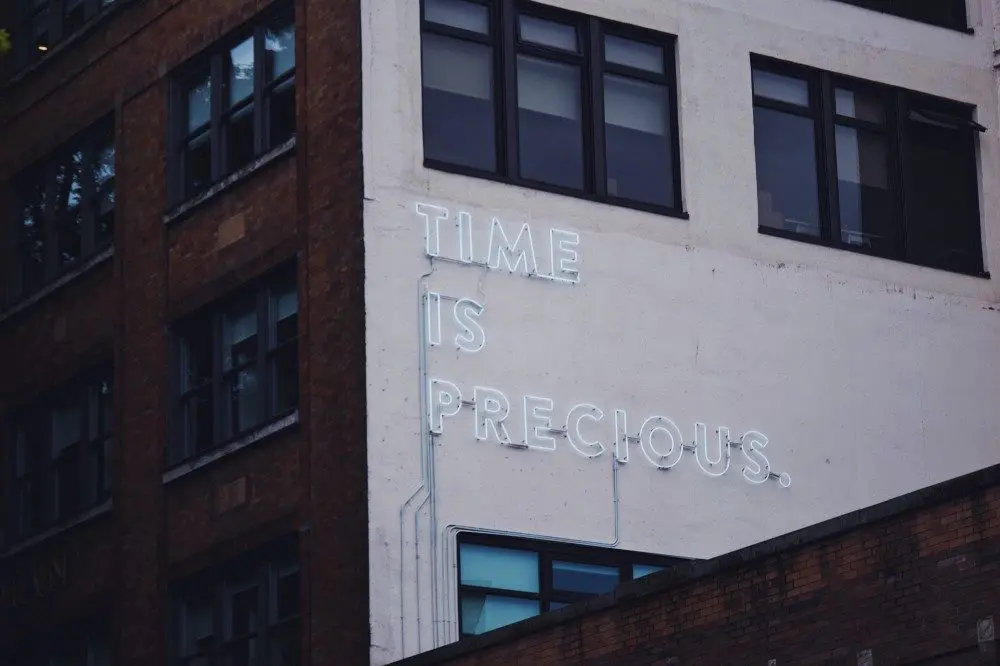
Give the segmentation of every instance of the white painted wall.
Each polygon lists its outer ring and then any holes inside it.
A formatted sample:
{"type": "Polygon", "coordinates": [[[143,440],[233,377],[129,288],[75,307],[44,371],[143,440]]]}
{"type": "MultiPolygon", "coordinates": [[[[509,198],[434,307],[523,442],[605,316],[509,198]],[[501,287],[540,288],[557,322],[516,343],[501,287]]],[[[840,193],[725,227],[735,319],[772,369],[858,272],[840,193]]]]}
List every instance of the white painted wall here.
{"type": "Polygon", "coordinates": [[[618,471],[620,548],[707,558],[999,462],[1000,290],[997,279],[987,280],[758,235],[749,54],[753,52],[976,104],[979,121],[990,129],[981,142],[983,237],[986,267],[998,274],[1000,253],[997,83],[993,71],[993,0],[970,0],[971,36],[871,12],[830,0],[555,0],[551,4],[677,34],[685,221],[426,169],[422,167],[419,10],[417,0],[363,0],[365,214],[369,435],[372,661],[377,665],[456,639],[454,532],[459,526],[610,543],[616,538],[611,454],[586,460],[558,438],[556,452],[517,449],[475,440],[471,408],[465,407],[428,446],[422,434],[420,386],[424,373],[454,381],[470,400],[475,384],[501,388],[514,404],[509,427],[516,442],[523,439],[519,402],[524,392],[553,398],[557,426],[574,403],[590,401],[605,411],[605,421],[586,432],[612,445],[615,409],[626,410],[633,436],[648,415],[671,417],[691,442],[695,420],[731,428],[734,439],[750,428],[766,432],[772,469],[792,475],[792,486],[748,484],[740,475],[740,450],[728,475],[711,479],[699,470],[690,452],[668,473],[652,467],[633,444],[630,462],[618,471]],[[424,254],[424,223],[413,207],[419,201],[471,213],[484,256],[483,226],[495,215],[513,236],[523,222],[530,222],[543,271],[548,228],[572,229],[580,235],[580,283],[571,286],[428,259],[424,254]],[[448,340],[456,331],[445,317],[445,345],[421,345],[419,300],[426,289],[483,302],[487,346],[478,354],[461,353],[448,340]]]}

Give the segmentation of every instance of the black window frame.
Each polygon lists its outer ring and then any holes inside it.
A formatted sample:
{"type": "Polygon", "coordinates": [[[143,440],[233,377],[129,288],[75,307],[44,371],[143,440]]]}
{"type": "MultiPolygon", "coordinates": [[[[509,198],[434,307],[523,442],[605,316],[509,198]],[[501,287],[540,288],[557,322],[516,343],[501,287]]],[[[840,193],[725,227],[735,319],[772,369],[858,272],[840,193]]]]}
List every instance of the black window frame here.
{"type": "Polygon", "coordinates": [[[588,546],[566,542],[515,537],[498,534],[463,531],[456,536],[457,600],[459,633],[462,639],[478,634],[465,632],[461,609],[463,595],[490,595],[539,601],[539,614],[549,612],[553,603],[564,605],[581,601],[598,595],[587,593],[558,590],[553,587],[553,565],[555,561],[602,566],[619,569],[619,584],[633,580],[633,567],[638,566],[648,566],[666,569],[689,560],[682,558],[630,551],[610,547],[588,546]],[[484,546],[491,548],[537,553],[539,565],[538,593],[462,584],[462,545],[484,546]]]}
{"type": "Polygon", "coordinates": [[[975,107],[969,104],[752,53],[750,57],[751,72],[760,71],[797,78],[808,84],[808,108],[760,96],[751,90],[753,109],[762,108],[812,119],[814,123],[820,234],[815,236],[758,224],[759,233],[976,277],[990,278],[990,274],[985,268],[982,243],[983,215],[980,203],[979,147],[977,135],[988,130],[975,121],[975,107]],[[972,245],[973,254],[968,263],[958,267],[929,262],[908,254],[907,225],[919,223],[907,216],[908,162],[912,139],[906,125],[917,114],[937,114],[942,107],[948,110],[947,121],[955,125],[951,129],[966,131],[971,145],[965,146],[968,169],[976,177],[966,184],[968,198],[975,217],[964,221],[964,231],[972,245]],[[883,252],[841,240],[835,135],[838,125],[884,134],[887,148],[888,190],[890,199],[893,246],[883,252]],[[835,91],[842,88],[866,92],[884,98],[885,118],[881,125],[836,114],[835,91]]]}
{"type": "Polygon", "coordinates": [[[690,215],[685,211],[682,185],[676,52],[677,36],[523,0],[465,0],[486,7],[489,14],[489,36],[429,21],[425,17],[426,0],[420,0],[420,35],[429,34],[490,45],[493,53],[495,151],[497,164],[495,171],[483,170],[423,156],[423,163],[426,168],[469,176],[685,219],[690,215]],[[540,57],[550,61],[573,63],[579,67],[581,83],[580,95],[583,130],[584,187],[580,190],[523,178],[518,172],[518,150],[517,59],[518,54],[540,57]],[[604,76],[608,73],[666,86],[672,172],[671,176],[675,205],[665,207],[607,193],[604,100],[604,76]],[[661,47],[664,59],[663,75],[604,61],[604,38],[607,34],[661,47]],[[524,42],[520,39],[518,16],[523,15],[574,25],[580,47],[578,54],[524,42]]]}
{"type": "Polygon", "coordinates": [[[113,247],[116,222],[115,200],[117,191],[117,152],[114,115],[110,114],[75,135],[35,163],[20,172],[11,179],[12,200],[10,208],[10,242],[7,247],[10,257],[4,305],[9,306],[42,290],[63,276],[76,270],[90,259],[113,247]],[[57,171],[78,152],[82,154],[81,173],[82,177],[80,211],[81,218],[79,256],[64,264],[60,258],[59,234],[61,222],[56,205],[57,171]],[[44,194],[44,202],[38,207],[41,212],[42,272],[33,282],[26,277],[28,261],[25,246],[28,242],[23,231],[23,212],[31,199],[28,193],[36,188],[44,194]],[[99,159],[102,150],[110,147],[114,154],[114,173],[106,180],[112,182],[110,192],[110,229],[105,238],[99,238],[98,225],[101,215],[95,183],[88,176],[99,159]]]}
{"type": "Polygon", "coordinates": [[[276,143],[271,135],[270,112],[275,90],[290,81],[294,100],[297,63],[272,80],[267,80],[266,35],[269,28],[290,23],[294,32],[296,23],[295,4],[289,0],[280,0],[179,67],[171,77],[168,110],[168,205],[177,205],[200,195],[231,175],[249,167],[257,159],[288,141],[297,134],[294,126],[290,136],[276,143]],[[229,107],[227,62],[230,50],[251,38],[254,56],[253,90],[250,96],[229,107]],[[234,167],[228,166],[228,118],[249,105],[253,108],[253,156],[247,163],[234,167]],[[207,132],[210,149],[210,175],[207,183],[193,190],[188,188],[185,166],[186,147],[189,141],[207,132]],[[189,132],[187,92],[192,85],[202,80],[205,71],[210,76],[209,120],[189,132]]]}
{"type": "Polygon", "coordinates": [[[185,666],[192,663],[200,663],[206,666],[223,666],[227,649],[246,639],[255,640],[256,666],[270,666],[271,647],[282,637],[294,632],[300,663],[302,658],[301,628],[302,616],[302,571],[294,538],[285,538],[189,576],[171,585],[168,630],[167,663],[171,666],[185,666]],[[212,631],[210,640],[205,641],[205,650],[192,654],[186,653],[184,630],[188,603],[195,598],[208,599],[211,605],[212,631]],[[235,592],[249,589],[248,582],[257,589],[256,610],[257,628],[249,633],[233,635],[227,610],[235,592]],[[281,576],[295,575],[298,588],[296,592],[298,605],[294,613],[281,615],[278,606],[278,583],[281,576]]]}
{"type": "Polygon", "coordinates": [[[173,350],[172,376],[173,382],[170,435],[166,452],[168,466],[173,467],[219,449],[298,411],[302,393],[297,389],[294,405],[281,409],[276,405],[274,368],[279,357],[293,357],[297,383],[301,381],[299,351],[301,328],[299,318],[301,302],[296,263],[292,262],[271,270],[230,293],[178,321],[172,326],[173,350]],[[223,362],[223,319],[238,304],[252,301],[256,316],[256,356],[253,360],[227,369],[223,362]],[[253,367],[260,382],[259,406],[261,415],[254,424],[236,432],[228,432],[225,425],[227,411],[224,405],[225,389],[229,381],[241,371],[253,367]],[[207,330],[211,338],[211,380],[184,389],[185,345],[189,336],[203,334],[207,330]],[[206,391],[211,395],[213,436],[210,446],[198,448],[189,431],[185,410],[190,401],[197,401],[198,394],[206,391]],[[277,320],[272,296],[288,286],[292,287],[296,296],[296,333],[294,337],[279,343],[275,340],[277,320]]]}
{"type": "Polygon", "coordinates": [[[67,19],[66,12],[72,0],[19,0],[20,4],[16,12],[19,28],[15,33],[15,42],[14,49],[18,66],[26,66],[45,59],[50,52],[60,44],[79,32],[93,19],[115,4],[116,0],[78,0],[77,5],[80,9],[81,15],[78,25],[72,27],[67,19]],[[45,21],[48,38],[43,46],[35,40],[34,27],[35,18],[43,14],[48,14],[45,21]]]}
{"type": "Polygon", "coordinates": [[[114,487],[113,455],[116,441],[114,379],[112,365],[107,362],[78,375],[68,382],[42,394],[12,413],[8,435],[5,477],[7,481],[4,546],[9,546],[71,521],[78,516],[105,503],[112,498],[114,487]],[[52,458],[52,421],[55,411],[68,402],[74,402],[80,410],[80,440],[64,448],[56,458],[52,458]],[[65,507],[60,504],[67,491],[60,486],[58,493],[59,503],[53,503],[52,492],[54,485],[60,484],[66,465],[75,466],[75,474],[68,476],[77,487],[77,498],[73,506],[65,507]],[[92,457],[97,458],[95,485],[87,492],[88,464],[92,457]],[[25,472],[19,472],[18,449],[22,430],[25,438],[25,472]],[[88,501],[86,495],[89,491],[94,496],[88,501]]]}
{"type": "Polygon", "coordinates": [[[913,0],[836,0],[840,2],[891,15],[939,27],[972,34],[973,30],[968,24],[968,9],[966,0],[929,0],[936,3],[952,2],[951,12],[955,17],[951,20],[940,20],[932,16],[922,14],[920,8],[914,8],[913,0]]]}

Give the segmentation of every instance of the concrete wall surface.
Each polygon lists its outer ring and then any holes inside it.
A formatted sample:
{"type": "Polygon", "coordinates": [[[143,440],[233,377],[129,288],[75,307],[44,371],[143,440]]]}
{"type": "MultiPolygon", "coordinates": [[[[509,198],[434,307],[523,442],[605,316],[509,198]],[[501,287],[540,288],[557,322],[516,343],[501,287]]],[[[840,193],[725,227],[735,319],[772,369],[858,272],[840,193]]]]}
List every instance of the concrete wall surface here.
{"type": "Polygon", "coordinates": [[[970,35],[827,0],[621,0],[557,0],[548,4],[676,35],[683,202],[690,219],[679,219],[428,169],[423,166],[419,3],[401,0],[362,0],[369,491],[372,659],[378,665],[457,639],[455,534],[464,529],[520,533],[693,558],[710,558],[1000,462],[1000,414],[989,406],[1000,393],[1000,292],[995,281],[758,234],[750,54],[759,54],[974,104],[978,121],[990,130],[979,139],[980,200],[985,267],[996,271],[1000,252],[997,82],[993,72],[994,8],[988,0],[969,0],[970,35]],[[500,228],[512,245],[519,233],[530,234],[537,271],[527,277],[522,264],[489,266],[500,228]],[[504,432],[482,418],[509,404],[504,432]],[[719,428],[728,438],[731,463],[719,458],[719,428]],[[461,263],[462,234],[471,239],[473,263],[461,263]]]}

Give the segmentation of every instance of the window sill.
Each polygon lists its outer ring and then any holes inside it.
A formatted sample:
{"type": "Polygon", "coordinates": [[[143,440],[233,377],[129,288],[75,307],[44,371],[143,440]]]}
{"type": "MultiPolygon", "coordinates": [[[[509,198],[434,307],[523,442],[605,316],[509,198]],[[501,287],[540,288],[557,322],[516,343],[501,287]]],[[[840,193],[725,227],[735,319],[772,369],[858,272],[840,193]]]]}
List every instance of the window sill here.
{"type": "Polygon", "coordinates": [[[114,247],[112,246],[93,256],[76,267],[25,298],[14,303],[7,309],[0,313],[0,325],[4,322],[48,297],[67,284],[74,281],[111,258],[114,254],[114,247]]]}
{"type": "Polygon", "coordinates": [[[991,279],[990,271],[980,270],[960,270],[941,267],[907,260],[907,259],[879,254],[860,248],[835,244],[819,238],[773,229],[768,227],[758,226],[758,232],[762,235],[785,239],[828,248],[868,256],[879,259],[893,261],[919,267],[928,268],[949,273],[984,279],[991,279]]]}
{"type": "Polygon", "coordinates": [[[619,208],[627,208],[674,218],[687,220],[690,216],[686,211],[651,204],[647,204],[614,197],[601,197],[585,192],[528,181],[510,178],[493,173],[444,163],[434,160],[424,160],[424,168],[496,182],[532,190],[545,192],[589,201],[619,208]]]}
{"type": "Polygon", "coordinates": [[[253,431],[221,447],[205,453],[197,458],[182,463],[164,473],[162,477],[162,483],[168,484],[214,462],[219,459],[229,456],[262,440],[278,434],[295,426],[299,423],[299,412],[297,409],[290,414],[253,431]]]}
{"type": "Polygon", "coordinates": [[[55,536],[68,531],[83,523],[88,522],[106,513],[110,512],[113,508],[113,499],[109,499],[102,503],[85,511],[64,523],[55,526],[15,544],[0,553],[0,559],[7,558],[34,546],[55,536]]]}
{"type": "Polygon", "coordinates": [[[164,224],[168,225],[188,215],[195,209],[226,192],[256,172],[277,161],[281,158],[294,152],[296,144],[296,136],[261,156],[246,166],[222,179],[203,192],[197,194],[165,213],[163,220],[164,224]]]}

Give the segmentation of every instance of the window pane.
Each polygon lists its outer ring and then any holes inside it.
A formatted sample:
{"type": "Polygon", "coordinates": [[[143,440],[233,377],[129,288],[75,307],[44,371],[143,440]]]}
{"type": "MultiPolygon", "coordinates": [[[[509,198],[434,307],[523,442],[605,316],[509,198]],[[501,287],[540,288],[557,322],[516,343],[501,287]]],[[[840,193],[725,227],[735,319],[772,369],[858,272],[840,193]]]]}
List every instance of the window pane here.
{"type": "Polygon", "coordinates": [[[524,551],[469,544],[462,544],[460,548],[461,568],[461,584],[467,585],[536,593],[539,591],[539,576],[538,553],[531,551],[524,551]]]}
{"type": "Polygon", "coordinates": [[[881,98],[864,92],[838,88],[835,92],[835,108],[838,115],[854,118],[865,121],[879,123],[883,123],[885,119],[885,106],[881,98]]]}
{"type": "Polygon", "coordinates": [[[65,448],[54,466],[55,473],[52,479],[51,496],[51,506],[55,512],[49,517],[54,520],[62,519],[74,514],[80,509],[81,491],[80,458],[81,454],[80,446],[65,448]]]}
{"type": "Polygon", "coordinates": [[[184,604],[182,626],[182,656],[188,656],[196,654],[210,652],[212,640],[214,633],[213,610],[210,596],[206,593],[203,597],[190,600],[184,604]]]}
{"type": "Polygon", "coordinates": [[[907,247],[908,258],[921,263],[952,270],[974,271],[982,269],[982,256],[979,248],[980,224],[978,206],[978,177],[975,159],[975,139],[970,130],[959,130],[910,121],[905,126],[908,142],[905,186],[907,247]]]}
{"type": "Polygon", "coordinates": [[[212,180],[211,151],[211,137],[210,132],[206,130],[200,135],[191,140],[186,146],[184,171],[185,179],[185,190],[188,197],[208,187],[212,180]]]}
{"type": "Polygon", "coordinates": [[[85,475],[83,493],[83,501],[85,506],[92,506],[104,497],[105,491],[109,484],[105,477],[105,471],[107,467],[107,441],[89,446],[86,454],[87,458],[85,465],[85,475]]]}
{"type": "Polygon", "coordinates": [[[298,406],[299,386],[299,362],[297,344],[292,344],[285,347],[275,354],[271,362],[271,367],[273,386],[273,408],[276,415],[290,410],[298,406]]]}
{"type": "Polygon", "coordinates": [[[272,311],[275,324],[275,331],[272,346],[276,347],[297,338],[297,316],[298,312],[297,301],[297,289],[294,280],[279,287],[271,293],[272,311]]]}
{"type": "Polygon", "coordinates": [[[814,123],[811,119],[756,106],[754,110],[754,124],[759,222],[761,226],[818,237],[820,233],[820,222],[814,123]]]}
{"type": "Polygon", "coordinates": [[[424,33],[423,38],[423,133],[425,158],[473,168],[492,171],[496,170],[496,137],[492,51],[489,46],[424,33]]]}
{"type": "Polygon", "coordinates": [[[213,365],[212,334],[208,321],[199,321],[182,340],[181,354],[182,358],[181,383],[181,390],[186,391],[211,381],[213,376],[213,365]]]}
{"type": "Polygon", "coordinates": [[[571,604],[568,603],[554,601],[549,603],[549,610],[552,611],[558,610],[571,604]]]}
{"type": "Polygon", "coordinates": [[[59,457],[63,450],[83,440],[83,411],[82,406],[78,400],[70,400],[54,407],[51,414],[51,458],[54,460],[59,457]]]}
{"type": "Polygon", "coordinates": [[[604,593],[614,589],[618,585],[620,577],[618,568],[614,567],[561,561],[552,562],[553,588],[562,591],[596,594],[604,593]]]}
{"type": "Polygon", "coordinates": [[[265,35],[265,52],[267,60],[267,80],[274,80],[295,67],[295,30],[294,21],[286,19],[267,28],[265,35]]]}
{"type": "Polygon", "coordinates": [[[115,151],[114,143],[109,141],[98,148],[92,174],[96,201],[94,205],[95,213],[95,245],[99,246],[113,240],[114,224],[114,212],[116,196],[115,151]]]}
{"type": "Polygon", "coordinates": [[[252,37],[242,42],[230,50],[228,66],[229,77],[228,86],[228,101],[230,107],[252,95],[254,87],[254,41],[252,37]]]}
{"type": "Polygon", "coordinates": [[[195,83],[188,88],[187,97],[187,133],[192,133],[211,119],[211,77],[206,71],[195,83]]]}
{"type": "Polygon", "coordinates": [[[234,435],[245,431],[262,422],[263,416],[260,403],[261,393],[260,381],[256,367],[252,366],[246,369],[238,371],[229,377],[226,382],[229,398],[227,405],[229,413],[227,435],[234,435]]]}
{"type": "Polygon", "coordinates": [[[459,0],[425,0],[425,17],[427,21],[450,26],[483,34],[489,34],[489,16],[488,9],[485,5],[459,0]]]}
{"type": "Polygon", "coordinates": [[[257,357],[257,314],[254,298],[247,298],[223,316],[223,343],[224,369],[228,370],[242,365],[253,360],[257,357]]]}
{"type": "Polygon", "coordinates": [[[227,638],[240,637],[255,632],[258,628],[258,620],[257,616],[258,606],[258,591],[256,585],[230,591],[228,607],[227,638]]]}
{"type": "Polygon", "coordinates": [[[575,189],[582,189],[584,185],[583,144],[580,91],[580,72],[578,67],[525,56],[518,56],[518,119],[520,174],[522,178],[575,189]]]}
{"type": "Polygon", "coordinates": [[[44,281],[45,250],[44,221],[46,202],[45,183],[40,179],[30,179],[22,190],[22,202],[20,228],[20,254],[22,289],[26,293],[38,288],[44,281]]]}
{"type": "Polygon", "coordinates": [[[470,595],[463,595],[461,600],[462,628],[463,633],[476,635],[532,617],[540,613],[540,601],[534,600],[504,597],[495,595],[470,595]]]}
{"type": "Polygon", "coordinates": [[[605,53],[605,60],[609,63],[622,65],[661,74],[665,71],[663,47],[635,41],[607,34],[604,41],[605,53]]]}
{"type": "Polygon", "coordinates": [[[294,135],[296,126],[296,110],[294,77],[283,82],[274,88],[268,100],[268,109],[269,143],[267,147],[272,148],[282,144],[294,135]]]}
{"type": "Polygon", "coordinates": [[[611,75],[605,75],[605,98],[607,189],[609,195],[652,204],[676,206],[667,90],[664,86],[611,75]]]}
{"type": "Polygon", "coordinates": [[[633,565],[633,579],[638,579],[657,572],[664,570],[664,567],[649,565],[633,565]]]}
{"type": "Polygon", "coordinates": [[[254,105],[250,104],[233,113],[228,119],[226,131],[227,159],[226,168],[228,172],[236,171],[250,163],[255,156],[254,139],[254,105]]]}
{"type": "Polygon", "coordinates": [[[807,81],[762,70],[754,69],[752,73],[753,91],[755,95],[800,106],[809,107],[809,86],[807,81]]]}
{"type": "Polygon", "coordinates": [[[567,51],[578,52],[579,48],[576,27],[525,15],[519,15],[519,22],[520,37],[522,41],[567,51]]]}
{"type": "Polygon", "coordinates": [[[58,255],[60,268],[63,268],[77,260],[81,256],[82,236],[82,190],[84,158],[82,150],[77,150],[56,165],[55,176],[55,208],[58,255]]]}
{"type": "Polygon", "coordinates": [[[279,620],[297,616],[300,612],[300,581],[298,567],[277,572],[275,583],[274,604],[274,620],[279,620]]]}
{"type": "Polygon", "coordinates": [[[888,146],[885,137],[879,134],[847,127],[836,126],[836,151],[841,231],[841,238],[844,243],[888,253],[892,248],[895,235],[892,222],[891,203],[888,182],[888,146]]]}
{"type": "Polygon", "coordinates": [[[184,410],[185,438],[188,445],[186,454],[198,454],[211,448],[214,444],[214,414],[211,387],[207,387],[185,399],[184,410]]]}

